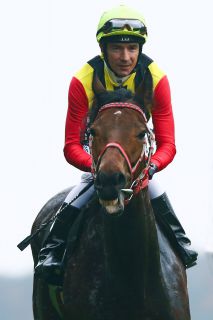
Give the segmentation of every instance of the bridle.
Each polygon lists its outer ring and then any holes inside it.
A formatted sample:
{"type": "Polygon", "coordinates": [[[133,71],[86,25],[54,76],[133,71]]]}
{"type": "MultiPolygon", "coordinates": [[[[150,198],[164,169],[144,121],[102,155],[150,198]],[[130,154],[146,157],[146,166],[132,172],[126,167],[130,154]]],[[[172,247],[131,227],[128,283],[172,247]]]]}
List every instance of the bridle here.
{"type": "MultiPolygon", "coordinates": [[[[147,186],[149,181],[148,172],[149,167],[152,155],[154,151],[154,146],[155,140],[153,132],[149,128],[147,124],[147,120],[145,114],[140,107],[134,104],[125,102],[112,102],[114,103],[109,103],[102,106],[99,110],[97,115],[109,109],[116,108],[126,108],[134,110],[140,113],[143,119],[146,129],[147,137],[144,141],[141,153],[135,165],[133,167],[127,154],[124,149],[119,143],[115,142],[111,142],[105,145],[99,155],[96,164],[92,156],[92,164],[91,171],[93,175],[94,179],[96,178],[101,161],[103,156],[108,148],[117,148],[122,155],[126,161],[131,177],[131,185],[129,189],[121,189],[121,191],[125,193],[129,198],[124,201],[127,203],[131,200],[132,196],[136,194],[141,190],[147,186]],[[145,168],[141,172],[138,177],[134,177],[139,168],[141,163],[145,160],[146,164],[145,168]],[[148,155],[146,155],[147,144],[149,144],[148,155]]],[[[92,155],[92,137],[90,136],[89,143],[90,151],[92,155]]]]}

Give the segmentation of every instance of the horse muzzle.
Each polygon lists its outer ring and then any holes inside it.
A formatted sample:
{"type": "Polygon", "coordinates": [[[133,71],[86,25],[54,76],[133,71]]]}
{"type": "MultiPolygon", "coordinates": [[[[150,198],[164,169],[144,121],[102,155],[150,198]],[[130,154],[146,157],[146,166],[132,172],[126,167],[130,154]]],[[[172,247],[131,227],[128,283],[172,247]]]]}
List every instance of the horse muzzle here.
{"type": "Polygon", "coordinates": [[[100,204],[105,208],[107,213],[111,215],[119,215],[123,212],[124,208],[124,194],[122,191],[126,184],[126,178],[123,173],[118,172],[108,173],[101,171],[99,171],[96,177],[95,182],[95,187],[99,200],[100,204]]]}

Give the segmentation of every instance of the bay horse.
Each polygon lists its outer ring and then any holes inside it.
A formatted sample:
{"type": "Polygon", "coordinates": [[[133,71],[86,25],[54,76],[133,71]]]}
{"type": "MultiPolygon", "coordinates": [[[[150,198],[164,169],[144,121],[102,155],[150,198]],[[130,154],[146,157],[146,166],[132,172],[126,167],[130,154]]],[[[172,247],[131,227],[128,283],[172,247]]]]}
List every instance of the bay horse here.
{"type": "MultiPolygon", "coordinates": [[[[147,140],[152,140],[152,135],[147,125],[145,113],[149,107],[146,93],[143,99],[143,109],[140,105],[136,90],[135,97],[131,97],[122,90],[108,94],[96,78],[94,89],[98,98],[90,118],[90,146],[93,162],[92,169],[96,193],[84,210],[84,219],[75,249],[70,254],[68,242],[67,259],[62,287],[53,286],[38,278],[34,278],[33,299],[34,320],[119,320],[191,320],[190,314],[186,272],[184,267],[177,253],[165,235],[153,212],[147,186],[148,182],[147,169],[152,151],[151,142],[147,145],[147,140]]],[[[63,202],[70,189],[70,187],[54,197],[42,208],[33,225],[32,232],[36,230],[41,224],[51,219],[63,202]]],[[[31,243],[35,266],[37,263],[38,254],[41,247],[45,232],[41,232],[31,243]]],[[[145,90],[142,83],[140,90],[145,90]]]]}

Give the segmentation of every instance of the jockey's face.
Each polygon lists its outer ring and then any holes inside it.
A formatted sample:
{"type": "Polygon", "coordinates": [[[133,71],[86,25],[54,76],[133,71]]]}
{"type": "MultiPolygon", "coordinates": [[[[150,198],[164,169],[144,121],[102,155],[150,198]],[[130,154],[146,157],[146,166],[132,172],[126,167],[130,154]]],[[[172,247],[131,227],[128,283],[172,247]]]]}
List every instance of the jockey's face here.
{"type": "Polygon", "coordinates": [[[137,63],[138,59],[139,51],[139,44],[137,43],[108,43],[106,49],[108,62],[111,68],[116,75],[120,77],[124,77],[129,75],[135,67],[137,63]]]}

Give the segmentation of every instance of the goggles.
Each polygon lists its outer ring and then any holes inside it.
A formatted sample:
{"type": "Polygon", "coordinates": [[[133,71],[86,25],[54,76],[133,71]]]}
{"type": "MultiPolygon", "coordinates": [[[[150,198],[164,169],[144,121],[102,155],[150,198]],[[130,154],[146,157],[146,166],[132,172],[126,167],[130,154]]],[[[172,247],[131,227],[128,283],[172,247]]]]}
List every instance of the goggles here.
{"type": "Polygon", "coordinates": [[[147,35],[147,29],[145,25],[139,20],[133,19],[111,19],[105,23],[103,27],[100,28],[97,32],[96,36],[101,32],[103,32],[105,34],[111,33],[113,31],[117,31],[126,29],[133,32],[135,31],[142,35],[147,35]]]}

